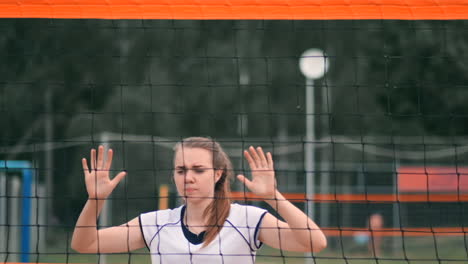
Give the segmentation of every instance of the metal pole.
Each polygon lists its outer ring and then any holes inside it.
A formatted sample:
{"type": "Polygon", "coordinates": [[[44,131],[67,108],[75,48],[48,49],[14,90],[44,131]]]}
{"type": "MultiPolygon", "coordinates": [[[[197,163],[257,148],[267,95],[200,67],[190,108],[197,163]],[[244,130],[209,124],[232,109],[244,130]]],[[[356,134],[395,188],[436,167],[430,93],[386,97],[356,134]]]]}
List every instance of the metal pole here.
{"type": "MultiPolygon", "coordinates": [[[[314,220],[315,178],[314,172],[318,169],[315,168],[315,148],[314,144],[316,140],[315,129],[315,93],[313,80],[322,78],[328,69],[328,65],[326,62],[326,58],[322,50],[316,49],[307,49],[301,56],[299,60],[299,67],[302,73],[306,78],[306,138],[304,154],[304,158],[306,177],[306,186],[307,208],[308,216],[314,220]]],[[[311,253],[308,253],[307,263],[316,263],[311,253]]]]}
{"type": "Polygon", "coordinates": [[[313,80],[308,78],[306,80],[306,132],[305,155],[305,160],[306,182],[307,206],[307,210],[309,217],[313,219],[314,213],[314,204],[312,200],[314,195],[314,173],[313,175],[315,156],[313,142],[315,141],[314,120],[315,122],[314,109],[314,95],[313,80]]]}
{"type": "MultiPolygon", "coordinates": [[[[329,194],[330,192],[330,177],[331,161],[325,161],[329,156],[330,152],[329,148],[322,148],[322,155],[316,158],[320,164],[320,176],[319,174],[320,182],[319,192],[329,194]]],[[[321,114],[325,113],[330,116],[330,105],[332,100],[331,95],[332,97],[331,91],[328,87],[322,84],[321,87],[321,99],[322,105],[321,110],[321,114]]],[[[318,211],[320,211],[320,226],[329,226],[330,210],[330,203],[321,203],[320,207],[318,211]]],[[[326,128],[330,128],[329,119],[321,119],[321,126],[317,130],[321,132],[317,137],[321,138],[325,137],[329,138],[330,134],[330,130],[326,128]]]]}
{"type": "MultiPolygon", "coordinates": [[[[21,180],[17,177],[12,177],[9,181],[9,189],[10,197],[9,207],[7,213],[10,213],[9,218],[8,224],[10,225],[6,230],[8,234],[9,240],[7,243],[7,252],[20,252],[20,247],[19,249],[21,236],[20,209],[20,198],[14,198],[17,197],[21,197],[21,180]]],[[[7,260],[10,261],[15,262],[19,259],[20,255],[18,254],[11,254],[7,260]]]]}
{"type": "MultiPolygon", "coordinates": [[[[313,143],[315,140],[315,130],[314,126],[315,122],[314,99],[314,94],[313,79],[306,78],[306,133],[305,152],[304,163],[305,161],[306,183],[307,211],[309,218],[314,219],[314,201],[313,201],[315,193],[314,192],[314,171],[315,155],[313,143]]],[[[312,257],[312,253],[307,253],[307,257],[306,262],[310,264],[315,262],[312,257]]]]}

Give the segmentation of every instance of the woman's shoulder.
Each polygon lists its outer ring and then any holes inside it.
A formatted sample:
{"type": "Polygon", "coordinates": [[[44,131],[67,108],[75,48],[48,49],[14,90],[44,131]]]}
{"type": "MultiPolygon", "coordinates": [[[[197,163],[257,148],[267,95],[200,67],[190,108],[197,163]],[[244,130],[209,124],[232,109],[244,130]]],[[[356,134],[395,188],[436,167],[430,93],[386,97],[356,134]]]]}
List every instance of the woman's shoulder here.
{"type": "Polygon", "coordinates": [[[142,221],[156,223],[159,225],[171,223],[176,223],[180,221],[181,217],[181,211],[183,207],[184,206],[182,206],[175,208],[171,209],[157,210],[143,213],[139,216],[142,221]]]}
{"type": "Polygon", "coordinates": [[[266,210],[260,207],[252,205],[243,204],[235,203],[231,203],[231,210],[240,211],[240,210],[245,211],[253,211],[257,210],[266,211],[266,210]]]}
{"type": "Polygon", "coordinates": [[[235,203],[232,203],[228,220],[234,221],[238,220],[257,219],[267,212],[268,211],[264,209],[256,206],[251,205],[247,205],[235,203]]]}

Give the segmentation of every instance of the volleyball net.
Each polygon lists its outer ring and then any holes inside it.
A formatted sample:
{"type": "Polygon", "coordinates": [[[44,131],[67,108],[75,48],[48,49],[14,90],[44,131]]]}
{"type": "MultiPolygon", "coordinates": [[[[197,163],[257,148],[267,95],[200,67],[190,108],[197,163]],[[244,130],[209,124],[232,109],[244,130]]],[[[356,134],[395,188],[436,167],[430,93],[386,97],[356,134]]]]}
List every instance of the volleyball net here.
{"type": "MultiPolygon", "coordinates": [[[[468,50],[468,3],[461,1],[302,1],[296,0],[246,1],[242,0],[220,1],[128,1],[124,0],[54,1],[29,0],[0,2],[0,110],[3,117],[0,142],[0,263],[26,262],[35,263],[148,263],[148,252],[143,250],[126,254],[82,255],[70,249],[71,233],[86,198],[80,159],[101,143],[115,150],[114,172],[126,170],[129,174],[109,198],[100,220],[101,227],[123,224],[144,212],[175,207],[182,203],[171,180],[174,144],[184,137],[201,135],[217,138],[232,159],[235,172],[249,172],[241,151],[251,145],[264,147],[273,154],[279,190],[292,202],[311,216],[324,231],[328,239],[328,248],[317,254],[304,255],[264,247],[257,253],[257,263],[465,263],[468,259],[467,223],[468,219],[468,109],[467,64],[464,57],[468,50]]],[[[232,182],[232,200],[267,208],[266,204],[250,193],[238,182],[232,182]]]]}

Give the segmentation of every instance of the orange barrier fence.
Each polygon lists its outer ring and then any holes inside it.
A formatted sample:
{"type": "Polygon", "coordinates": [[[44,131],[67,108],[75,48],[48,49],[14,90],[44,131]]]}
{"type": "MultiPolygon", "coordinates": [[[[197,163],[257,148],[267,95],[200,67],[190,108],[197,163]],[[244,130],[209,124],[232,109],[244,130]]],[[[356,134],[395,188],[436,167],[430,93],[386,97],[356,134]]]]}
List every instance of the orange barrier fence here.
{"type": "MultiPolygon", "coordinates": [[[[285,198],[293,202],[303,202],[307,200],[313,201],[317,203],[332,203],[341,202],[352,203],[375,202],[386,202],[390,203],[397,202],[468,202],[468,193],[460,194],[393,194],[316,194],[311,197],[306,197],[306,194],[302,193],[284,193],[285,198]]],[[[263,199],[249,192],[232,192],[231,195],[232,199],[237,200],[263,200],[263,199]]]]}
{"type": "Polygon", "coordinates": [[[437,1],[433,0],[344,0],[322,1],[298,0],[264,0],[260,1],[244,0],[180,0],[176,1],[158,0],[88,0],[84,1],[68,0],[5,0],[0,2],[0,17],[7,18],[84,18],[111,19],[259,19],[274,19],[297,20],[309,19],[314,20],[347,19],[390,19],[413,20],[443,20],[468,19],[468,4],[466,0],[437,1]]]}
{"type": "Polygon", "coordinates": [[[327,236],[346,236],[365,235],[372,236],[395,237],[404,237],[439,236],[462,236],[468,234],[468,227],[450,227],[426,228],[428,227],[420,228],[404,228],[400,229],[394,228],[387,228],[375,229],[371,231],[367,228],[337,228],[321,228],[327,236]]]}

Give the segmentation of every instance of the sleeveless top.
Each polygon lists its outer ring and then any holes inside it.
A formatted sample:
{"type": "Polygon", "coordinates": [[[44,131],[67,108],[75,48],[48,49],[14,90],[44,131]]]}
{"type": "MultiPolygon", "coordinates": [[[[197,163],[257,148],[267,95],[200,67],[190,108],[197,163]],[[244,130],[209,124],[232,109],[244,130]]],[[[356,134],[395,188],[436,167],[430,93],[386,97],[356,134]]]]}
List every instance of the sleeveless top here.
{"type": "Polygon", "coordinates": [[[174,209],[162,210],[145,213],[139,216],[140,226],[146,245],[150,251],[152,264],[185,263],[208,263],[241,264],[254,263],[257,250],[261,247],[262,243],[258,240],[259,230],[262,220],[267,211],[258,207],[246,205],[242,205],[234,203],[231,206],[229,215],[224,224],[220,232],[211,243],[204,247],[202,242],[203,234],[197,235],[190,232],[183,224],[183,215],[185,211],[185,205],[174,209]]]}

